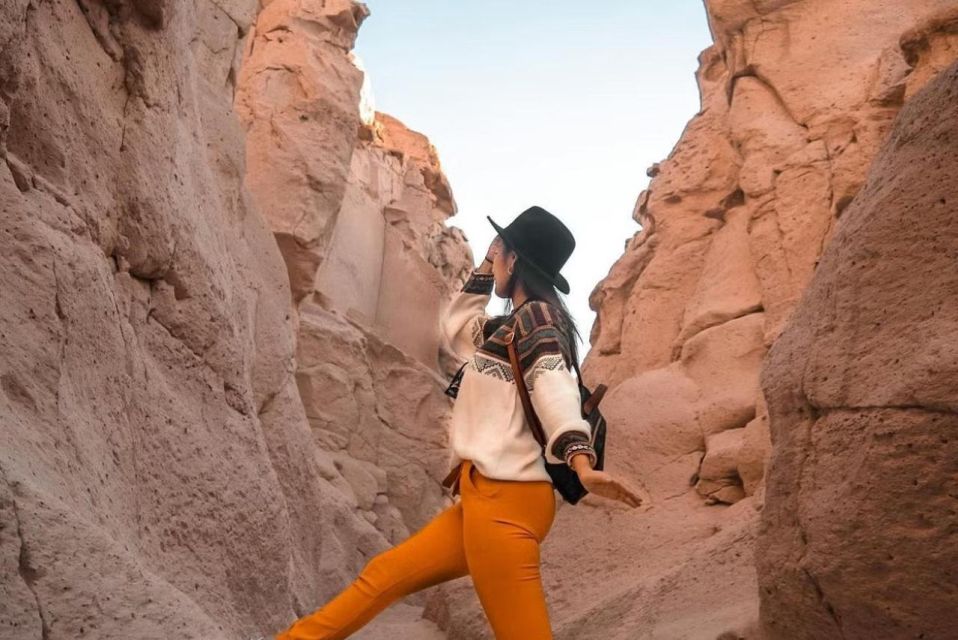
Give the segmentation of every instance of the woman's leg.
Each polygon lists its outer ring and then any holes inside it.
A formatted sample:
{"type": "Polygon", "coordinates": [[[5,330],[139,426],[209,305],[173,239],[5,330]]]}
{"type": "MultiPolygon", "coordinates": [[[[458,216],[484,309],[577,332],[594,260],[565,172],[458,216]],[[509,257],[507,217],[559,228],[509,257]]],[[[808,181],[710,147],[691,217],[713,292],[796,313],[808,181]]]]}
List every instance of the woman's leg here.
{"type": "Polygon", "coordinates": [[[406,595],[441,582],[467,575],[468,571],[463,546],[463,518],[461,500],[443,511],[421,529],[399,544],[371,558],[360,574],[352,583],[316,612],[301,618],[285,631],[277,636],[275,640],[343,640],[365,625],[390,604],[406,595]]]}
{"type": "Polygon", "coordinates": [[[552,633],[539,568],[539,545],[551,527],[556,509],[554,489],[550,481],[503,481],[486,478],[470,465],[461,480],[464,521],[464,544],[468,566],[478,596],[497,640],[552,640],[552,633]]]}

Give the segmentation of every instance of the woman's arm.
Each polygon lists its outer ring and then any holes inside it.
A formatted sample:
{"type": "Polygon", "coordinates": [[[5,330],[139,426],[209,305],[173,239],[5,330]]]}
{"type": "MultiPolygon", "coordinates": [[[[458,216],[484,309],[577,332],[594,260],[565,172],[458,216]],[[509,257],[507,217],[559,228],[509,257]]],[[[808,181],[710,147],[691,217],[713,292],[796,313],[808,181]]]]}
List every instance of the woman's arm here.
{"type": "MultiPolygon", "coordinates": [[[[548,439],[545,448],[545,460],[553,464],[569,463],[567,455],[571,446],[578,445],[588,445],[591,438],[591,425],[581,417],[580,394],[574,375],[563,363],[553,369],[538,367],[532,371],[529,379],[536,378],[531,382],[530,397],[534,408],[548,439]]],[[[581,453],[594,455],[592,448],[583,447],[581,453]]]]}
{"type": "Polygon", "coordinates": [[[590,493],[623,502],[634,508],[642,505],[645,499],[627,485],[606,472],[594,469],[595,453],[590,444],[592,427],[581,415],[581,397],[576,379],[569,367],[571,363],[567,339],[556,323],[557,317],[548,303],[534,301],[522,307],[519,325],[520,338],[519,357],[531,401],[548,439],[545,452],[546,461],[553,463],[566,463],[575,470],[581,483],[590,493]]]}
{"type": "Polygon", "coordinates": [[[494,281],[491,262],[487,257],[477,268],[473,270],[463,285],[450,302],[441,323],[441,327],[443,334],[453,350],[459,357],[465,359],[474,354],[478,346],[482,344],[483,326],[489,316],[484,311],[491,297],[494,281]]]}

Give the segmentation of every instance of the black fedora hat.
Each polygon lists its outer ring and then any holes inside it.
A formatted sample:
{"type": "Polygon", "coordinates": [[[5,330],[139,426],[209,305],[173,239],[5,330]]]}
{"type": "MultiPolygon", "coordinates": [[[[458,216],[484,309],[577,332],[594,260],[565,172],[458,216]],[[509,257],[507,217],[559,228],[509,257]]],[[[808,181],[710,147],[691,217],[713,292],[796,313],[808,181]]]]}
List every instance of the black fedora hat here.
{"type": "Polygon", "coordinates": [[[559,272],[571,254],[576,244],[573,234],[558,218],[540,206],[532,206],[521,213],[507,226],[503,228],[488,216],[489,221],[510,248],[514,250],[523,261],[556,287],[559,291],[568,294],[570,289],[567,281],[559,272]]]}

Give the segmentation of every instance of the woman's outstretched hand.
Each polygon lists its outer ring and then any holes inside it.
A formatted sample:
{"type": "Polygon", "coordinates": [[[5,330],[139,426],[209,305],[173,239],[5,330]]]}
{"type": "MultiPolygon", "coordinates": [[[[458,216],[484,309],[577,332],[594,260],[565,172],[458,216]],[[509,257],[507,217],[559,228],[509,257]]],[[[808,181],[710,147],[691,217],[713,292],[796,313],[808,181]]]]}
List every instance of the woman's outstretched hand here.
{"type": "Polygon", "coordinates": [[[573,458],[572,462],[581,483],[589,492],[600,496],[623,502],[634,508],[643,505],[643,499],[629,487],[606,472],[593,469],[589,466],[588,457],[584,455],[578,455],[573,458]]]}

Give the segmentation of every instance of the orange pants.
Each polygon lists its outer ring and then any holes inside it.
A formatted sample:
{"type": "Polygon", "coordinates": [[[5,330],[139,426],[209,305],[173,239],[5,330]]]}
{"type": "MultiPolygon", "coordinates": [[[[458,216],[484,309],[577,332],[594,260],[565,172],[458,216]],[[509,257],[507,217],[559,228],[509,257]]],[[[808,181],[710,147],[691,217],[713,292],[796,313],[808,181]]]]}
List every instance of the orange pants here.
{"type": "Polygon", "coordinates": [[[556,501],[551,481],[509,481],[486,478],[466,459],[460,470],[460,500],[440,513],[421,529],[401,543],[371,558],[354,581],[319,610],[299,619],[275,640],[339,640],[347,638],[366,624],[390,604],[406,595],[451,579],[470,575],[481,604],[498,640],[551,640],[552,636],[539,569],[539,546],[550,529],[555,515],[556,501]]]}

